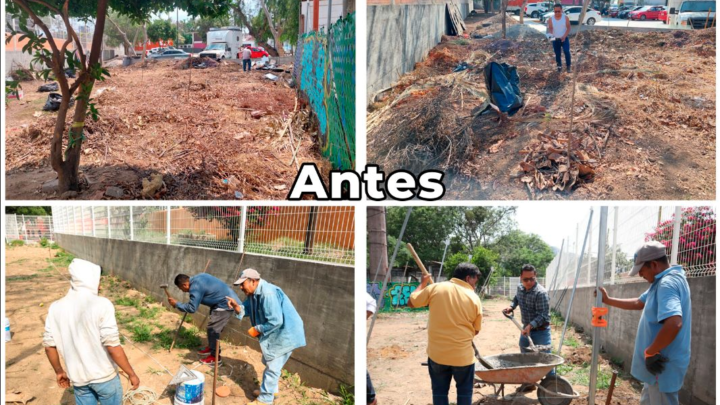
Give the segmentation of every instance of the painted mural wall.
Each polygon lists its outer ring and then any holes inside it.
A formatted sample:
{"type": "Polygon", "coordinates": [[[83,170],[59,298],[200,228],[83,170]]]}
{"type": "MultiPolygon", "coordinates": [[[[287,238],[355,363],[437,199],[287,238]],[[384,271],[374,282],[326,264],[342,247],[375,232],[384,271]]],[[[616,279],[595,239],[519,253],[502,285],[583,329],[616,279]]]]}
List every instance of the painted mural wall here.
{"type": "Polygon", "coordinates": [[[354,169],[355,153],[355,14],[352,13],[332,24],[328,34],[324,30],[310,32],[303,35],[299,41],[295,58],[295,77],[301,91],[306,96],[313,111],[318,118],[320,148],[323,154],[331,163],[334,169],[348,170],[354,169]]]}
{"type": "MultiPolygon", "coordinates": [[[[382,299],[379,304],[380,312],[386,312],[394,310],[408,308],[408,305],[411,293],[415,291],[420,284],[417,282],[402,283],[398,282],[389,282],[388,286],[382,299]]],[[[383,282],[368,282],[366,285],[366,291],[376,299],[380,296],[383,286],[383,282]]]]}

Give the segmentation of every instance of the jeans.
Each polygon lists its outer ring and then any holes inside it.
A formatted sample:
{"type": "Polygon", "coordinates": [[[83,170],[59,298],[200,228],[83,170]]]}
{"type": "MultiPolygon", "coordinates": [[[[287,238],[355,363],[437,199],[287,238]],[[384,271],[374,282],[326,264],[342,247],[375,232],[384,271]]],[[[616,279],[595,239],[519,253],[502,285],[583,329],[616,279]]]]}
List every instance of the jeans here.
{"type": "Polygon", "coordinates": [[[366,372],[367,396],[367,403],[370,404],[376,399],[376,395],[371,379],[369,375],[369,372],[366,372]]]}
{"type": "Polygon", "coordinates": [[[119,376],[116,376],[115,378],[103,383],[92,383],[85,386],[73,386],[76,405],[97,405],[98,401],[102,405],[121,405],[122,403],[123,391],[119,376]]]}
{"type": "Polygon", "coordinates": [[[282,369],[285,364],[289,359],[292,353],[291,351],[270,361],[266,361],[263,355],[262,362],[266,367],[263,373],[262,382],[260,388],[261,393],[257,400],[266,404],[273,404],[274,396],[278,391],[278,387],[282,369]]]}
{"type": "Polygon", "coordinates": [[[244,59],[242,60],[243,64],[243,71],[250,71],[251,69],[251,59],[244,59]]]}
{"type": "MultiPolygon", "coordinates": [[[[552,344],[551,337],[551,330],[548,326],[545,330],[531,331],[530,336],[536,346],[543,345],[543,346],[552,344]]],[[[526,348],[530,346],[529,341],[526,336],[522,335],[520,337],[519,344],[521,353],[525,353],[532,352],[532,351],[526,348]]],[[[555,370],[553,367],[547,375],[547,377],[553,377],[555,374],[555,370]]],[[[551,353],[551,350],[544,350],[543,353],[551,353]]]]}
{"type": "Polygon", "coordinates": [[[443,365],[436,363],[428,358],[428,367],[431,380],[431,384],[433,396],[433,405],[449,405],[448,393],[452,379],[455,379],[457,394],[457,405],[471,405],[472,400],[474,377],[474,364],[460,367],[443,365]]]}
{"type": "Polygon", "coordinates": [[[560,67],[562,66],[561,59],[561,47],[565,57],[567,67],[571,67],[571,62],[570,47],[569,38],[566,38],[565,41],[561,42],[558,40],[552,41],[553,47],[555,54],[557,66],[560,67]]]}
{"type": "Polygon", "coordinates": [[[642,405],[679,405],[679,397],[677,392],[668,393],[660,392],[658,384],[649,385],[651,384],[644,383],[643,389],[641,394],[640,403],[642,405]]]}
{"type": "Polygon", "coordinates": [[[232,310],[224,311],[212,310],[210,314],[207,328],[208,342],[212,356],[215,356],[216,343],[219,338],[222,331],[227,324],[234,313],[232,310]]]}

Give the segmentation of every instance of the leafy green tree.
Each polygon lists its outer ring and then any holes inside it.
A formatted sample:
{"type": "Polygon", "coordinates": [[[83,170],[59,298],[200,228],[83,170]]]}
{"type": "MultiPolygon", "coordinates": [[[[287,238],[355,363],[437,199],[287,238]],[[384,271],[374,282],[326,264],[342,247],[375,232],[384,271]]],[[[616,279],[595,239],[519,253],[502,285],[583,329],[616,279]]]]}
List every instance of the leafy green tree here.
{"type": "MultiPolygon", "coordinates": [[[[464,253],[457,253],[447,259],[445,263],[444,272],[447,278],[451,278],[454,271],[458,264],[465,262],[469,262],[475,265],[480,269],[481,275],[478,281],[477,288],[480,288],[490,273],[491,268],[497,266],[498,254],[488,249],[478,245],[474,250],[471,258],[468,261],[468,254],[464,253]]],[[[497,276],[494,273],[493,278],[497,276]]]]}
{"type": "Polygon", "coordinates": [[[536,234],[528,234],[519,230],[513,230],[506,235],[502,236],[488,247],[499,254],[498,270],[503,276],[514,277],[520,276],[520,270],[524,264],[530,264],[536,267],[539,277],[544,277],[546,267],[552,260],[554,256],[552,248],[536,234]]]}
{"type": "Polygon", "coordinates": [[[177,37],[177,27],[172,23],[168,20],[163,20],[159,19],[151,22],[147,27],[147,31],[148,37],[152,42],[165,41],[170,39],[175,40],[177,37]]]}
{"type": "Polygon", "coordinates": [[[135,54],[134,45],[139,37],[143,34],[142,24],[139,24],[127,16],[111,11],[108,15],[108,20],[111,24],[106,27],[105,37],[106,45],[111,47],[124,46],[126,55],[135,54]]]}
{"type": "Polygon", "coordinates": [[[73,0],[5,0],[8,18],[17,18],[20,26],[6,35],[8,43],[15,34],[28,41],[22,52],[33,55],[32,65],[40,65],[44,68],[38,74],[46,80],[52,72],[59,85],[62,101],[59,108],[50,147],[50,164],[58,175],[58,189],[60,193],[80,190],[79,171],[82,143],[85,138],[84,134],[85,120],[88,115],[97,121],[99,113],[90,97],[95,82],[109,76],[109,72],[102,67],[100,60],[107,13],[109,8],[138,22],[147,21],[152,13],[172,10],[176,7],[183,9],[191,16],[216,16],[228,14],[231,0],[137,0],[133,1],[115,0],[73,0]],[[95,25],[90,53],[86,55],[84,47],[70,21],[72,17],[84,19],[94,19],[95,25]],[[61,16],[69,38],[65,41],[56,41],[49,27],[41,18],[53,15],[61,16]],[[72,123],[66,132],[66,120],[72,96],[76,100],[72,123]],[[66,68],[80,73],[74,83],[70,84],[65,75],[66,68]],[[37,34],[34,27],[27,27],[29,19],[42,31],[42,35],[37,34]],[[71,43],[78,52],[74,55],[70,47],[71,43]],[[64,142],[65,132],[68,139],[64,142]],[[63,142],[68,146],[63,149],[63,142]]]}
{"type": "Polygon", "coordinates": [[[478,246],[487,245],[490,240],[498,237],[510,231],[514,226],[513,216],[516,211],[516,207],[461,207],[460,210],[464,220],[458,223],[455,233],[469,251],[473,251],[478,246]]]}
{"type": "Polygon", "coordinates": [[[192,43],[192,32],[196,33],[205,43],[207,39],[207,34],[211,28],[216,28],[231,25],[231,19],[229,15],[221,15],[223,16],[211,17],[202,17],[189,20],[185,25],[185,32],[187,32],[190,37],[187,43],[192,43]]]}
{"type": "Polygon", "coordinates": [[[52,211],[51,207],[18,207],[6,206],[5,209],[6,214],[27,215],[37,215],[41,216],[52,215],[52,211]]]}
{"type": "MultiPolygon", "coordinates": [[[[421,260],[425,263],[429,261],[440,261],[445,247],[445,240],[450,237],[461,218],[459,209],[455,207],[415,207],[412,212],[403,237],[403,244],[411,243],[421,260]]],[[[386,217],[386,228],[389,236],[398,237],[407,209],[403,207],[388,207],[386,217]]],[[[394,246],[388,243],[388,257],[391,257],[394,246]]]]}

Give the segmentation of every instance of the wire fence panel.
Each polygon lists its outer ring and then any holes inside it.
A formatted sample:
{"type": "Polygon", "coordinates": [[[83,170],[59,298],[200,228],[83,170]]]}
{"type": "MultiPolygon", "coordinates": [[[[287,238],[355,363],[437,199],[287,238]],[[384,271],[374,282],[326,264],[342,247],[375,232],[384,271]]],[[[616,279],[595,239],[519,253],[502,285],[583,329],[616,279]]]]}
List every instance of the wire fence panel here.
{"type": "Polygon", "coordinates": [[[52,240],[53,231],[53,222],[51,216],[35,216],[27,215],[5,214],[6,236],[6,241],[9,242],[16,240],[21,240],[27,242],[38,242],[42,240],[52,240]]]}
{"type": "MultiPolygon", "coordinates": [[[[74,207],[62,207],[53,208],[53,217],[58,226],[55,232],[68,234],[176,245],[278,256],[302,260],[314,260],[354,266],[354,252],[355,212],[354,207],[285,207],[263,206],[239,207],[216,206],[210,207],[152,206],[117,207],[113,206],[74,207]]],[[[18,231],[8,225],[7,235],[15,235],[18,231]]]]}
{"type": "MultiPolygon", "coordinates": [[[[520,283],[520,277],[498,277],[495,281],[491,280],[491,285],[487,287],[486,295],[497,296],[504,296],[510,299],[514,298],[516,294],[518,286],[520,283]]],[[[548,286],[545,284],[546,278],[538,277],[537,282],[548,290],[548,286]]]]}
{"type": "Polygon", "coordinates": [[[715,235],[716,229],[716,215],[714,207],[680,207],[661,206],[657,207],[610,207],[608,214],[607,240],[603,249],[599,249],[599,210],[593,217],[584,254],[581,250],[588,222],[587,216],[576,224],[576,233],[565,238],[562,259],[558,253],[546,269],[546,279],[550,281],[549,290],[560,290],[573,287],[578,265],[580,266],[577,283],[578,287],[595,286],[599,254],[605,254],[604,284],[609,285],[624,283],[643,282],[643,278],[627,276],[633,265],[635,251],[644,243],[652,240],[661,242],[666,246],[668,258],[675,264],[681,264],[689,277],[714,276],[716,269],[715,257],[716,253],[715,235]]]}
{"type": "Polygon", "coordinates": [[[242,217],[242,207],[174,207],[171,211],[170,216],[171,220],[170,225],[171,244],[189,246],[201,247],[231,251],[240,251],[239,241],[240,237],[242,217]]]}
{"type": "Polygon", "coordinates": [[[246,229],[244,245],[245,251],[249,252],[332,262],[350,265],[354,264],[354,207],[280,207],[252,206],[247,209],[246,229]]]}

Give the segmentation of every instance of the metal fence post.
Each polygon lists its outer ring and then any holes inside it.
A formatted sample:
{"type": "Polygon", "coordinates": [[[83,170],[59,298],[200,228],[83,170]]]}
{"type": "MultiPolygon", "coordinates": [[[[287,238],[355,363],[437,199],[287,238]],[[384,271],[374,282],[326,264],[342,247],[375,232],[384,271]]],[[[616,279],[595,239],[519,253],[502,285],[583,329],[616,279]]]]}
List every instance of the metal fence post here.
{"type": "Polygon", "coordinates": [[[133,211],[133,207],[131,206],[129,207],[129,211],[130,217],[129,215],[130,235],[130,240],[133,241],[134,239],[134,230],[133,211]]]}
{"type": "Polygon", "coordinates": [[[241,210],[241,220],[239,225],[238,242],[238,252],[243,254],[244,250],[244,245],[246,228],[247,210],[247,206],[243,206],[241,210]]]}
{"type": "Polygon", "coordinates": [[[167,206],[166,221],[167,222],[166,227],[166,244],[170,245],[171,243],[171,205],[167,206]]]}
{"type": "Polygon", "coordinates": [[[111,213],[110,206],[107,206],[107,235],[108,239],[111,238],[111,213]]]}
{"type": "Polygon", "coordinates": [[[676,205],[675,210],[672,242],[671,259],[671,265],[676,265],[677,261],[679,246],[679,238],[682,216],[681,207],[676,205]]]}
{"type": "Polygon", "coordinates": [[[23,213],[22,217],[22,221],[24,233],[25,240],[27,241],[28,239],[27,226],[25,224],[25,218],[23,213]]]}
{"type": "Polygon", "coordinates": [[[588,250],[587,273],[587,284],[589,285],[591,282],[591,266],[592,260],[591,262],[592,256],[592,227],[591,225],[589,236],[588,250]]]}
{"type": "Polygon", "coordinates": [[[612,247],[613,251],[612,253],[611,270],[611,285],[615,284],[616,265],[617,247],[617,239],[618,219],[619,209],[616,205],[614,208],[614,216],[613,239],[613,243],[612,247]]]}
{"type": "Polygon", "coordinates": [[[94,206],[92,206],[90,207],[91,211],[91,216],[92,232],[92,236],[95,237],[96,237],[96,228],[95,219],[94,206]]]}

